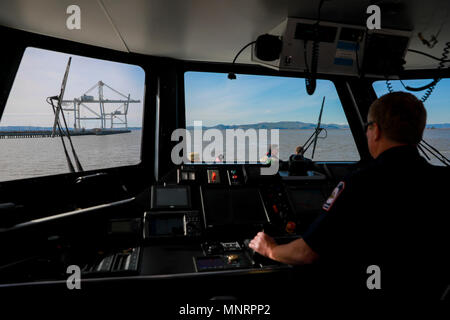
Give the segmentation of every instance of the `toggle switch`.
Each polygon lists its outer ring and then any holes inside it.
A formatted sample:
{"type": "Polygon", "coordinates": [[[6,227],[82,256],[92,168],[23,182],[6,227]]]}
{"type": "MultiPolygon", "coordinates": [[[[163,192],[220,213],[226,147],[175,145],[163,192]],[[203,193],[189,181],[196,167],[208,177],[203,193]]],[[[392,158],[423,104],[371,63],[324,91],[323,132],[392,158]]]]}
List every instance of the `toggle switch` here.
{"type": "Polygon", "coordinates": [[[207,170],[208,183],[212,184],[216,184],[220,183],[220,179],[219,170],[213,169],[209,169],[211,170],[207,170]]]}

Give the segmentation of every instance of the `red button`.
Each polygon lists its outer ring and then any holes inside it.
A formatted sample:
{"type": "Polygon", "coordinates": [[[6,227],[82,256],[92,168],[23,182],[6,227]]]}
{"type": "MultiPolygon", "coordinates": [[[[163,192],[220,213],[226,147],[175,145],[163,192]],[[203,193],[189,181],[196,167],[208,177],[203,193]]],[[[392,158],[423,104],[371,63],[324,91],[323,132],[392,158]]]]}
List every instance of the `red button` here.
{"type": "Polygon", "coordinates": [[[286,232],[291,233],[293,233],[294,232],[296,227],[296,223],[291,221],[289,221],[286,226],[286,232]]]}

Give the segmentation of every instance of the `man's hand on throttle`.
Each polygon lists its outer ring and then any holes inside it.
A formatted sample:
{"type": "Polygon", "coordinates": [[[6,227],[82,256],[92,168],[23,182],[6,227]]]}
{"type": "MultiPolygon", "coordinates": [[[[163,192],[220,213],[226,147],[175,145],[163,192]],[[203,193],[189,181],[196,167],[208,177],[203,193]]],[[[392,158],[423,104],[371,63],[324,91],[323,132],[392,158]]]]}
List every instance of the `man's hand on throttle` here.
{"type": "Polygon", "coordinates": [[[272,249],[276,246],[277,246],[277,244],[274,239],[263,232],[259,232],[251,241],[248,246],[256,252],[264,256],[271,258],[272,249]]]}

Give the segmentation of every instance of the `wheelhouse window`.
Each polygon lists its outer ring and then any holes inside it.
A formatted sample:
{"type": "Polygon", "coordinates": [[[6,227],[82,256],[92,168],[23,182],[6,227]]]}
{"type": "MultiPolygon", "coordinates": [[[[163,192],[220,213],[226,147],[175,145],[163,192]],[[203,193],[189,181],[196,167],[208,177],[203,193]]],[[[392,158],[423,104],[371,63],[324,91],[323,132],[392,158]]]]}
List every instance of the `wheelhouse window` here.
{"type": "MultiPolygon", "coordinates": [[[[436,85],[433,90],[413,91],[409,92],[413,94],[419,99],[425,99],[424,103],[427,113],[427,121],[425,130],[423,136],[423,140],[437,150],[448,159],[450,159],[450,109],[448,104],[450,99],[450,79],[441,79],[436,85]]],[[[405,87],[422,87],[432,82],[434,79],[422,79],[418,80],[403,80],[377,81],[373,83],[373,87],[378,97],[388,93],[389,90],[396,91],[408,91],[405,87]]],[[[438,165],[445,165],[439,160],[430,153],[426,149],[422,148],[428,156],[428,161],[433,164],[438,165]]],[[[435,153],[430,147],[427,148],[431,150],[435,153]]]]}
{"type": "MultiPolygon", "coordinates": [[[[211,129],[217,129],[225,133],[226,130],[247,129],[279,129],[279,141],[276,145],[268,138],[268,150],[275,149],[280,160],[288,160],[291,155],[295,153],[298,146],[306,146],[309,140],[316,130],[323,100],[324,104],[319,133],[313,158],[314,143],[312,139],[304,156],[317,161],[358,161],[360,158],[344,112],[333,82],[328,80],[318,80],[315,93],[311,96],[307,94],[305,87],[305,80],[301,78],[237,74],[237,79],[230,81],[225,73],[193,72],[185,72],[185,95],[186,129],[191,132],[200,124],[204,130],[211,129]]],[[[251,142],[242,143],[237,142],[237,149],[243,148],[248,149],[251,142]]],[[[241,157],[237,151],[235,161],[247,161],[249,157],[241,157]]],[[[199,160],[194,155],[191,160],[199,160]]],[[[203,149],[207,143],[203,140],[203,149]]],[[[194,139],[193,144],[199,143],[194,139]]]]}
{"type": "Polygon", "coordinates": [[[30,47],[25,51],[0,122],[0,181],[19,179],[70,172],[64,146],[76,171],[76,156],[84,171],[90,170],[136,164],[140,162],[141,131],[145,82],[145,72],[138,66],[56,52],[30,47]],[[68,72],[58,117],[55,117],[64,76],[68,72]],[[73,147],[66,135],[66,123],[73,147]],[[63,145],[60,135],[65,136],[63,145]]]}

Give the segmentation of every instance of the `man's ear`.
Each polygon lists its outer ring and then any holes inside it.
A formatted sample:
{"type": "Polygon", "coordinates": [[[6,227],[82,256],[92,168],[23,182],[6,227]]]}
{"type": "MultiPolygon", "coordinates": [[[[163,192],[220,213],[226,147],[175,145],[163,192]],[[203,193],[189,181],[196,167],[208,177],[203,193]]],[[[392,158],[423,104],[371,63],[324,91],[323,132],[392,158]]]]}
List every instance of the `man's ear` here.
{"type": "Polygon", "coordinates": [[[377,123],[374,123],[373,127],[374,141],[379,141],[381,138],[381,131],[377,123]]]}

